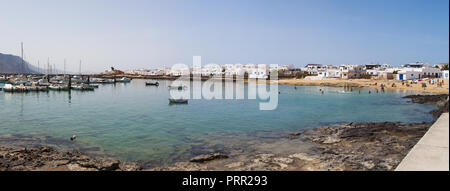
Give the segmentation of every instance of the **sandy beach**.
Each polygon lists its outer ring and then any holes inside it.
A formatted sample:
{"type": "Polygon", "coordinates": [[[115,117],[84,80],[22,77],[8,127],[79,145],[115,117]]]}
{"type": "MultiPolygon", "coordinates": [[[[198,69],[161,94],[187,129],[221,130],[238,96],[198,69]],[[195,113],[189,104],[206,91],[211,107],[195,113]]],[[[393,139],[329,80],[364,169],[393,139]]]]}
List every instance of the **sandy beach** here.
{"type": "MultiPolygon", "coordinates": [[[[416,84],[410,84],[407,87],[406,82],[402,86],[402,81],[392,80],[383,80],[361,79],[324,79],[318,80],[298,79],[292,78],[294,79],[279,79],[278,84],[286,85],[307,86],[321,86],[344,87],[350,87],[363,88],[361,87],[377,89],[381,90],[381,84],[384,84],[386,90],[401,90],[414,91],[420,93],[443,94],[449,94],[449,79],[444,80],[444,84],[440,88],[436,83],[431,85],[428,81],[420,82],[416,84]],[[422,87],[422,83],[426,83],[428,87],[424,88],[422,87]],[[393,88],[392,84],[396,84],[393,88]]],[[[440,81],[443,79],[439,79],[440,81]]]]}

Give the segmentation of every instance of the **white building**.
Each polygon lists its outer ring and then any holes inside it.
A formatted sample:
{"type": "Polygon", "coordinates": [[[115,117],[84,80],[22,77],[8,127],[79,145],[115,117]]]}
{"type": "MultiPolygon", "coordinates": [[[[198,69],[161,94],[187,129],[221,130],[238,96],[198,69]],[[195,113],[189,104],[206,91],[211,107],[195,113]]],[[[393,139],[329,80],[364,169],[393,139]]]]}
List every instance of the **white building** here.
{"type": "Polygon", "coordinates": [[[323,65],[319,64],[308,64],[303,68],[301,70],[306,72],[311,75],[317,75],[319,74],[319,70],[324,69],[323,65]]]}
{"type": "Polygon", "coordinates": [[[351,79],[360,78],[362,74],[364,74],[365,73],[364,66],[358,65],[341,65],[339,68],[340,74],[340,78],[345,79],[351,79]]]}
{"type": "Polygon", "coordinates": [[[416,62],[416,63],[404,65],[404,67],[403,68],[399,68],[397,77],[395,78],[398,80],[413,80],[425,78],[441,78],[442,76],[442,71],[438,68],[431,67],[425,64],[418,62],[416,62]]]}
{"type": "Polygon", "coordinates": [[[449,70],[446,70],[442,71],[442,78],[447,79],[449,79],[449,70]]]}
{"type": "Polygon", "coordinates": [[[269,67],[265,66],[267,65],[260,65],[256,66],[247,70],[249,74],[249,76],[248,77],[252,79],[267,79],[268,77],[268,71],[269,67]]]}

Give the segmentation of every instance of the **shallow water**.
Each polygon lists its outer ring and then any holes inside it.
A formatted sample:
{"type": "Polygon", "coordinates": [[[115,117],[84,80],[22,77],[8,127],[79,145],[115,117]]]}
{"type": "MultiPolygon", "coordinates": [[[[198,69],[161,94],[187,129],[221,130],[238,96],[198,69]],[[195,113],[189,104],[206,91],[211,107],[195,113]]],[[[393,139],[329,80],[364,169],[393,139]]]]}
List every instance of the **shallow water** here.
{"type": "MultiPolygon", "coordinates": [[[[66,92],[10,93],[0,92],[0,136],[23,135],[37,137],[45,143],[62,147],[85,147],[89,153],[103,154],[125,160],[138,160],[151,161],[152,165],[168,164],[176,161],[185,160],[194,155],[217,151],[226,151],[232,149],[249,149],[261,144],[273,142],[284,136],[286,132],[323,125],[345,122],[362,121],[378,122],[385,121],[418,122],[435,120],[428,112],[436,107],[410,103],[409,100],[400,98],[412,92],[392,91],[368,94],[368,89],[362,89],[360,95],[356,89],[352,92],[341,93],[342,88],[324,87],[307,87],[279,86],[280,95],[277,109],[272,111],[259,111],[259,100],[190,100],[188,105],[168,105],[169,92],[167,88],[171,81],[160,81],[160,87],[145,86],[145,80],[133,80],[130,84],[102,85],[93,92],[82,92],[76,91],[66,92]],[[79,136],[75,142],[67,141],[73,135],[79,136]],[[320,94],[319,89],[325,90],[325,95],[320,94]]],[[[272,145],[265,148],[272,149],[272,145]]]]}

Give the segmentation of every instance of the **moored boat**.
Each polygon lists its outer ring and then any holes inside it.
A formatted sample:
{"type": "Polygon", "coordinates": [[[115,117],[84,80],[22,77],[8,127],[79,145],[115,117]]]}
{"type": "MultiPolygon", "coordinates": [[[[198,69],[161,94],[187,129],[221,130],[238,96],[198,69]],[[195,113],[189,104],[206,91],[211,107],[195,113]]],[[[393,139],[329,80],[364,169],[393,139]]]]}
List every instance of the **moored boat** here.
{"type": "Polygon", "coordinates": [[[94,88],[86,84],[80,84],[78,85],[72,85],[71,89],[75,90],[86,91],[93,91],[94,89],[94,88]]]}
{"type": "Polygon", "coordinates": [[[125,83],[131,82],[132,79],[124,77],[120,79],[116,79],[116,82],[120,82],[125,83]]]}
{"type": "Polygon", "coordinates": [[[146,86],[159,86],[159,82],[146,82],[146,86]]]}
{"type": "Polygon", "coordinates": [[[168,87],[169,89],[173,89],[182,90],[187,88],[187,86],[175,86],[169,85],[168,87]]]}
{"type": "Polygon", "coordinates": [[[63,85],[53,84],[47,87],[51,90],[62,91],[68,91],[69,89],[70,88],[66,85],[63,85]]]}
{"type": "Polygon", "coordinates": [[[177,99],[169,98],[169,103],[172,104],[188,104],[188,99],[177,99]]]}

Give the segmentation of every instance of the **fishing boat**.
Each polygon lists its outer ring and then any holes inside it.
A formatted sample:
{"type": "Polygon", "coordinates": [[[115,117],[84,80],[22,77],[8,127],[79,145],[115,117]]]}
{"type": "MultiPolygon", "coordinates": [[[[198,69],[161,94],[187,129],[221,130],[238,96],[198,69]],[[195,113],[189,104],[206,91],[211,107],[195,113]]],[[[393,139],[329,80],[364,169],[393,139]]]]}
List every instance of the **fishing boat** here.
{"type": "Polygon", "coordinates": [[[146,82],[146,86],[159,86],[159,82],[146,82]]]}
{"type": "Polygon", "coordinates": [[[188,99],[177,99],[169,98],[169,104],[188,104],[188,99]]]}

